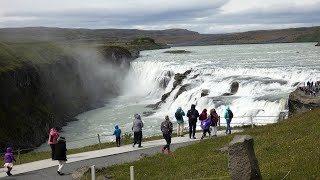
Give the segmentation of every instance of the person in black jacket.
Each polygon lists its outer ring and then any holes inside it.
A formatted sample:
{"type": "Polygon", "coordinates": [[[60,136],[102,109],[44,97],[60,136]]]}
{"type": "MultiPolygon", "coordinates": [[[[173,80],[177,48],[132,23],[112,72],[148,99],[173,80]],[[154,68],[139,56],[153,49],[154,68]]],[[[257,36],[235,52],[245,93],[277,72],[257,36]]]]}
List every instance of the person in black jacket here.
{"type": "Polygon", "coordinates": [[[189,137],[191,140],[191,134],[194,140],[195,138],[196,140],[195,136],[196,126],[197,120],[199,116],[199,112],[195,109],[195,105],[193,104],[192,103],[191,108],[187,113],[187,117],[189,118],[189,137]]]}
{"type": "Polygon", "coordinates": [[[61,172],[62,169],[67,160],[66,153],[67,150],[66,145],[66,141],[64,137],[59,137],[57,144],[55,146],[55,160],[58,160],[59,164],[58,171],[56,172],[60,175],[64,175],[65,174],[61,172]]]}

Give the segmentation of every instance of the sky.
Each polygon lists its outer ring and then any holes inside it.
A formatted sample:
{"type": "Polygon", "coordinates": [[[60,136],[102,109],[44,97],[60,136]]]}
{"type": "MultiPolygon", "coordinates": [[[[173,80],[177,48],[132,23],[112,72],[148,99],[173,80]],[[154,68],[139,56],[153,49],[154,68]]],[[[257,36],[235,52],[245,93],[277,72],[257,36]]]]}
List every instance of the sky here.
{"type": "Polygon", "coordinates": [[[274,29],[279,29],[297,27],[308,27],[320,25],[320,0],[89,0],[0,0],[0,28],[11,27],[32,27],[39,26],[52,27],[75,28],[104,29],[111,28],[156,30],[176,28],[188,29],[202,33],[220,33],[241,32],[253,30],[274,29]]]}

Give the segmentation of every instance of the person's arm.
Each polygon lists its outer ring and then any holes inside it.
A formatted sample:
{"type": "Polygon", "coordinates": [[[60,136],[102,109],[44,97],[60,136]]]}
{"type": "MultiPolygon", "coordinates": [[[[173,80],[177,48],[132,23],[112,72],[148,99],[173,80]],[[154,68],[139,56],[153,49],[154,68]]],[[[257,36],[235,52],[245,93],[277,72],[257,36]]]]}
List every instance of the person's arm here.
{"type": "Polygon", "coordinates": [[[15,160],[13,153],[11,159],[16,162],[16,158],[15,160]]]}
{"type": "Polygon", "coordinates": [[[171,134],[173,130],[173,125],[171,121],[169,124],[169,130],[171,134]]]}
{"type": "Polygon", "coordinates": [[[141,128],[145,127],[144,126],[144,124],[142,120],[141,121],[141,128]]]}
{"type": "Polygon", "coordinates": [[[185,115],[184,111],[182,111],[179,113],[183,116],[185,116],[185,115]]]}
{"type": "Polygon", "coordinates": [[[191,110],[190,112],[190,109],[187,113],[187,117],[190,117],[191,110]]]}
{"type": "Polygon", "coordinates": [[[113,135],[115,135],[116,131],[115,129],[113,135]]]}

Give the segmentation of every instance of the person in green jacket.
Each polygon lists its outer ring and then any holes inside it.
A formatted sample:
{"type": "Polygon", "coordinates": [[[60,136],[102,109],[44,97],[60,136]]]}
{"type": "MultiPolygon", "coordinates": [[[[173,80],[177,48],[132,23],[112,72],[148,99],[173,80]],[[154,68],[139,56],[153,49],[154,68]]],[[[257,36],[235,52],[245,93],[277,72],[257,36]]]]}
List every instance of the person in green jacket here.
{"type": "Polygon", "coordinates": [[[229,107],[229,105],[227,105],[226,108],[224,115],[224,116],[226,120],[227,126],[226,130],[226,134],[231,134],[231,128],[230,124],[232,120],[233,116],[233,114],[229,107]]]}
{"type": "Polygon", "coordinates": [[[176,111],[175,116],[177,123],[177,136],[181,136],[182,137],[184,136],[183,132],[184,126],[184,121],[183,116],[185,116],[185,114],[181,107],[179,107],[176,111]]]}

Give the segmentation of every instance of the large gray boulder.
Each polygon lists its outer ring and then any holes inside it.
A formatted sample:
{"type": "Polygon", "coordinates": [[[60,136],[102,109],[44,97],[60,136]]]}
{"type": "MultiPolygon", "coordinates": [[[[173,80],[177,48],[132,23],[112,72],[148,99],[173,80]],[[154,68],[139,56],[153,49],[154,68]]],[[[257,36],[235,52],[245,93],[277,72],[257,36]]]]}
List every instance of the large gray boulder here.
{"type": "Polygon", "coordinates": [[[237,93],[237,92],[239,88],[239,83],[236,81],[232,82],[232,83],[230,87],[230,92],[233,94],[237,93]]]}
{"type": "Polygon", "coordinates": [[[229,143],[228,150],[228,166],[230,178],[233,180],[260,180],[262,179],[258,163],[258,161],[255,155],[253,145],[253,139],[251,136],[247,135],[238,135],[234,137],[234,139],[229,143]]]}

